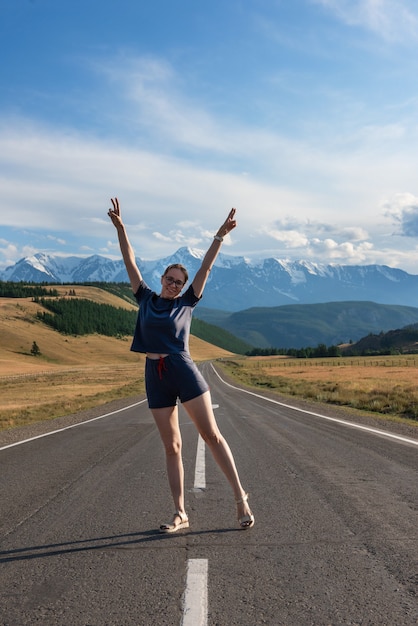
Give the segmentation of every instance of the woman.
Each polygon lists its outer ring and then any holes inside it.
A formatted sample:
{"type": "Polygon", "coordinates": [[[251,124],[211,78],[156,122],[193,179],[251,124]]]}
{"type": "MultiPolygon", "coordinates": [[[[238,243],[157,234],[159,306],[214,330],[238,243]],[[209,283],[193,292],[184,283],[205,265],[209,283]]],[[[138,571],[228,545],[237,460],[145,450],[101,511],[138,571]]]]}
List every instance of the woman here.
{"type": "Polygon", "coordinates": [[[160,526],[160,532],[170,533],[189,527],[184,501],[184,472],[182,458],[182,442],[178,417],[177,398],[179,398],[233,489],[236,501],[239,525],[244,529],[254,526],[254,517],[248,505],[248,495],[242,487],[230,448],[220,432],[213,413],[209,387],[191,358],[188,344],[193,308],[201,298],[209,274],[219,252],[223,237],[236,227],[235,209],[231,210],[225,222],[219,229],[201,264],[189,288],[181,296],[181,292],[188,279],[187,270],[180,264],[169,265],[161,278],[161,291],[159,296],[149,288],[143,280],[139,269],[122,220],[118,198],[111,199],[113,208],[109,209],[108,214],[117,231],[122,255],[133,291],[140,307],[131,350],[146,353],[145,379],[148,402],[165,448],[168,478],[175,507],[175,512],[171,522],[160,526]]]}

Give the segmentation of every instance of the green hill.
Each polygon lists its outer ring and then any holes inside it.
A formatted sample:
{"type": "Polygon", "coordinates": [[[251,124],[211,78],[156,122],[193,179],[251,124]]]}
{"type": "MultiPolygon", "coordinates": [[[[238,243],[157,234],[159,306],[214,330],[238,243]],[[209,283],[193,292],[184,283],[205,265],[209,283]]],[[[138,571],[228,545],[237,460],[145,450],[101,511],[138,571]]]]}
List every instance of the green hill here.
{"type": "Polygon", "coordinates": [[[231,333],[217,326],[205,322],[194,317],[192,321],[191,330],[191,334],[209,343],[227,350],[236,354],[245,354],[251,350],[253,346],[235,336],[231,333]]]}
{"type": "Polygon", "coordinates": [[[400,329],[392,330],[385,333],[382,332],[377,335],[372,333],[361,339],[354,344],[344,348],[343,353],[347,355],[368,355],[388,353],[418,353],[418,324],[414,324],[400,329]]]}
{"type": "Polygon", "coordinates": [[[261,348],[299,348],[324,344],[328,346],[357,341],[371,333],[376,334],[418,323],[418,308],[398,305],[384,305],[371,302],[348,301],[317,304],[287,305],[276,307],[255,307],[243,311],[227,314],[223,311],[219,312],[198,307],[195,315],[201,319],[218,325],[253,346],[261,348]]]}

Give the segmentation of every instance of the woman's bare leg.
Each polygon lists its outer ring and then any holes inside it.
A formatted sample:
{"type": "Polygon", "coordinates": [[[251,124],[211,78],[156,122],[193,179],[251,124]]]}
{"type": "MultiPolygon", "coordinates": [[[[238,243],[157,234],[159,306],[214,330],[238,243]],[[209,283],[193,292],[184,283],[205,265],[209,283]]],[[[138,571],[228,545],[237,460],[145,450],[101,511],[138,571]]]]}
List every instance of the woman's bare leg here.
{"type": "MultiPolygon", "coordinates": [[[[242,486],[240,480],[233,456],[229,446],[219,430],[213,411],[211,398],[209,390],[198,397],[184,403],[184,407],[195,424],[201,436],[210,449],[215,460],[229,482],[233,490],[236,502],[240,500],[245,496],[245,491],[242,486]]],[[[238,518],[251,513],[248,503],[245,500],[237,504],[238,510],[238,518]]]]}
{"type": "Polygon", "coordinates": [[[174,503],[175,510],[185,514],[184,493],[184,471],[182,459],[182,441],[178,418],[178,408],[175,406],[157,409],[152,409],[152,413],[160,434],[165,449],[166,457],[166,464],[169,483],[174,503]]]}

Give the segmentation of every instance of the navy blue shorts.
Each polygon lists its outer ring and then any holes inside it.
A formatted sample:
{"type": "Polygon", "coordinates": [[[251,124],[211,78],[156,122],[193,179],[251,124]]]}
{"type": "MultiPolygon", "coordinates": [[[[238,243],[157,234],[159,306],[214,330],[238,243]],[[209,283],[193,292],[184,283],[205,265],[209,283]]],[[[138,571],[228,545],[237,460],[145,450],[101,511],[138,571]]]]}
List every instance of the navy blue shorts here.
{"type": "Polygon", "coordinates": [[[175,407],[178,397],[182,403],[201,395],[209,390],[209,386],[193,361],[190,355],[186,353],[176,353],[160,359],[154,359],[146,358],[145,369],[145,381],[148,404],[150,409],[156,408],[175,407]]]}

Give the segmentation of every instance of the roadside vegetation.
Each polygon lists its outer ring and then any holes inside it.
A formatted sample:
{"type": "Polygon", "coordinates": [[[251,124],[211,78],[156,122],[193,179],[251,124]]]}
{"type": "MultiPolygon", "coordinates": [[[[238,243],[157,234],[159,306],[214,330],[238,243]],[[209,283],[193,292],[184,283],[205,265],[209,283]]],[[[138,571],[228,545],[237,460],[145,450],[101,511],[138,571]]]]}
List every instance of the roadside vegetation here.
{"type": "Polygon", "coordinates": [[[54,370],[0,378],[0,386],[2,398],[2,405],[0,409],[0,430],[20,426],[79,412],[117,399],[137,396],[144,393],[144,384],[141,367],[117,364],[103,366],[93,365],[86,367],[77,367],[65,370],[54,370]]]}
{"type": "Polygon", "coordinates": [[[400,355],[395,357],[382,356],[378,357],[352,357],[329,359],[295,359],[283,357],[258,357],[223,359],[219,364],[224,371],[238,381],[255,389],[266,389],[288,396],[295,396],[309,400],[343,406],[391,417],[393,419],[404,419],[418,426],[418,355],[400,355]]]}

